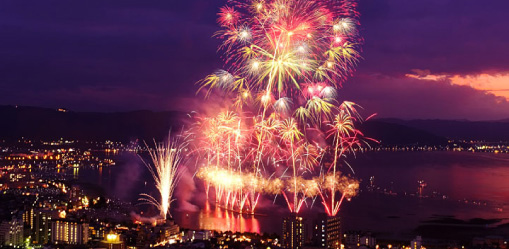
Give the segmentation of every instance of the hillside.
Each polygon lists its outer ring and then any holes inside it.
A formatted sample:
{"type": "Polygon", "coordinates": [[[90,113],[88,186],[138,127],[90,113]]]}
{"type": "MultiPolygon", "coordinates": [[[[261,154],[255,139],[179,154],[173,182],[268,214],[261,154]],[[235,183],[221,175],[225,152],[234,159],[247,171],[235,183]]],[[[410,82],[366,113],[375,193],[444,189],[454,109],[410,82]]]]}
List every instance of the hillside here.
{"type": "Polygon", "coordinates": [[[401,125],[425,131],[435,135],[457,140],[483,140],[492,142],[509,141],[509,119],[494,121],[478,121],[456,120],[411,120],[407,121],[398,119],[377,119],[381,122],[401,125]]]}
{"type": "MultiPolygon", "coordinates": [[[[134,139],[150,140],[154,138],[161,139],[165,137],[170,129],[179,130],[185,125],[188,119],[186,114],[181,112],[165,112],[143,111],[117,112],[112,113],[60,111],[46,108],[30,107],[0,106],[0,139],[13,140],[22,137],[34,139],[58,139],[99,140],[130,141],[134,139]]],[[[456,139],[498,141],[509,141],[509,121],[497,121],[475,122],[460,120],[412,120],[408,121],[397,119],[375,119],[363,123],[359,127],[366,136],[379,140],[385,145],[443,145],[447,143],[447,138],[456,139]]]]}
{"type": "Polygon", "coordinates": [[[148,140],[155,138],[161,138],[167,135],[171,127],[176,125],[178,120],[183,118],[184,114],[176,112],[163,112],[141,111],[110,113],[78,112],[63,112],[52,109],[33,107],[24,107],[0,106],[0,138],[8,140],[24,137],[34,139],[60,139],[58,138],[85,140],[102,140],[125,141],[138,138],[148,140]]]}

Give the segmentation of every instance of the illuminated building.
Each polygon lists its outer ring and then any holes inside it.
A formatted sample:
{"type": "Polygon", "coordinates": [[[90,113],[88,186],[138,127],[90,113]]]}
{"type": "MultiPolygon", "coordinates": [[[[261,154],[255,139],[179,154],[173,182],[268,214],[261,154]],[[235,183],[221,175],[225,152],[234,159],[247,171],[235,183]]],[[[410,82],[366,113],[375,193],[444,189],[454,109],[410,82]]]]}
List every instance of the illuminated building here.
{"type": "Polygon", "coordinates": [[[189,230],[189,231],[181,233],[181,237],[182,241],[186,241],[203,240],[210,240],[210,238],[212,238],[213,233],[209,230],[205,230],[199,231],[189,230]]]}
{"type": "Polygon", "coordinates": [[[46,210],[33,210],[32,208],[31,213],[30,222],[32,233],[32,244],[46,244],[50,241],[51,231],[51,222],[52,218],[50,212],[46,210]]]}
{"type": "Polygon", "coordinates": [[[107,232],[104,226],[96,224],[94,225],[90,225],[88,229],[89,229],[90,239],[99,241],[104,239],[106,237],[107,233],[107,232]]]}
{"type": "Polygon", "coordinates": [[[348,231],[343,234],[344,240],[345,245],[355,245],[360,244],[360,236],[361,238],[360,232],[348,231]]]}
{"type": "Polygon", "coordinates": [[[282,240],[282,247],[286,249],[301,249],[303,245],[304,238],[303,233],[304,227],[304,223],[303,218],[295,215],[290,216],[283,219],[282,240]]]}
{"type": "Polygon", "coordinates": [[[364,245],[370,248],[375,248],[376,246],[376,238],[372,236],[369,234],[365,235],[360,238],[360,245],[364,245]]]}
{"type": "Polygon", "coordinates": [[[326,238],[327,232],[326,234],[326,229],[327,215],[323,213],[319,215],[319,216],[315,221],[313,225],[313,236],[312,240],[314,245],[316,246],[325,248],[327,245],[326,238]]]}
{"type": "Polygon", "coordinates": [[[120,235],[112,232],[110,232],[105,236],[105,240],[101,242],[109,249],[124,249],[125,247],[125,245],[123,241],[122,240],[120,235]]]}
{"type": "Polygon", "coordinates": [[[360,246],[365,246],[371,248],[375,248],[376,246],[376,239],[372,234],[368,232],[352,231],[348,231],[343,234],[344,241],[343,241],[347,249],[348,248],[356,248],[360,246]]]}
{"type": "Polygon", "coordinates": [[[31,230],[33,226],[33,209],[28,210],[28,208],[26,207],[23,209],[26,210],[23,214],[22,216],[24,225],[30,227],[31,230]]]}
{"type": "Polygon", "coordinates": [[[155,226],[155,232],[160,235],[159,236],[159,241],[166,241],[172,239],[176,240],[175,239],[179,234],[180,228],[173,220],[167,219],[164,224],[155,226]]]}
{"type": "Polygon", "coordinates": [[[316,246],[326,248],[332,248],[334,249],[341,248],[342,241],[341,232],[341,223],[339,217],[332,217],[328,216],[324,213],[319,215],[314,224],[313,229],[313,244],[316,246]]]}
{"type": "Polygon", "coordinates": [[[71,200],[78,200],[79,197],[83,194],[79,186],[77,185],[73,185],[75,186],[72,186],[69,193],[71,200]]]}
{"type": "Polygon", "coordinates": [[[338,217],[327,217],[326,226],[326,236],[327,248],[333,249],[337,249],[341,248],[341,225],[340,218],[338,217]]]}
{"type": "Polygon", "coordinates": [[[24,241],[23,238],[23,220],[19,217],[14,217],[9,221],[4,221],[0,223],[0,247],[5,246],[13,247],[22,246],[24,241]]]}
{"type": "Polygon", "coordinates": [[[411,241],[411,249],[421,249],[422,247],[422,238],[421,236],[417,236],[414,240],[411,241]]]}
{"type": "Polygon", "coordinates": [[[88,229],[89,227],[87,223],[82,223],[71,221],[62,220],[58,220],[52,222],[51,242],[57,244],[86,244],[88,241],[88,229]]]}

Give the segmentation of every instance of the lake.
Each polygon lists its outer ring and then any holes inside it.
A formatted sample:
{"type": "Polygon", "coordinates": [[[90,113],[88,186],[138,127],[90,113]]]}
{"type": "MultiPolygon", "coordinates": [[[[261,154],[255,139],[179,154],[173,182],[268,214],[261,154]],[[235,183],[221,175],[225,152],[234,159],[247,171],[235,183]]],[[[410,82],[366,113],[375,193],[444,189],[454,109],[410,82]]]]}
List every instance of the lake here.
{"type": "MultiPolygon", "coordinates": [[[[414,230],[426,221],[452,218],[467,220],[476,218],[491,219],[501,219],[503,224],[509,215],[509,155],[481,153],[436,151],[437,152],[368,152],[349,158],[349,163],[355,171],[355,177],[361,180],[360,193],[349,202],[344,203],[339,214],[342,219],[343,231],[350,230],[370,231],[383,238],[413,238],[420,230],[414,230]],[[419,197],[418,190],[420,179],[427,184],[422,190],[422,197],[419,197]],[[374,191],[369,191],[370,177],[374,177],[374,191]]],[[[260,202],[258,210],[260,215],[241,215],[225,211],[206,201],[203,186],[192,179],[191,173],[187,172],[180,183],[176,202],[171,214],[181,226],[195,229],[226,230],[252,232],[280,233],[282,217],[289,215],[280,196],[274,202],[274,197],[264,196],[260,202]]],[[[102,187],[108,196],[136,203],[139,193],[155,193],[150,174],[137,155],[130,154],[113,155],[117,161],[117,165],[107,168],[81,168],[78,177],[80,181],[96,184],[102,187]]],[[[314,204],[310,200],[308,207],[303,208],[302,214],[310,223],[318,212],[324,212],[318,198],[314,204]]],[[[146,206],[136,206],[136,212],[157,213],[152,209],[146,206]]]]}

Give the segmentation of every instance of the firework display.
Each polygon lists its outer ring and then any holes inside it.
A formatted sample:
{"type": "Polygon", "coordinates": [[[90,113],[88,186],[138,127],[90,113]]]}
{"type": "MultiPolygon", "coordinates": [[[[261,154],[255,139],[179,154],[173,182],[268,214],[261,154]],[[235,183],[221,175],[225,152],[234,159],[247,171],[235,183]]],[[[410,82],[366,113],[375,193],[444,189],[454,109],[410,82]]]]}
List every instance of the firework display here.
{"type": "Polygon", "coordinates": [[[183,159],[183,151],[186,147],[186,143],[182,142],[178,139],[174,140],[170,136],[166,142],[160,143],[155,143],[155,148],[150,148],[147,144],[146,146],[153,164],[148,163],[144,161],[146,166],[151,174],[155,183],[155,186],[160,196],[160,200],[148,194],[143,193],[141,198],[139,200],[156,207],[160,212],[160,216],[163,220],[167,218],[171,204],[174,201],[173,194],[180,178],[181,172],[179,168],[183,159]]]}
{"type": "Polygon", "coordinates": [[[341,172],[353,172],[345,161],[346,155],[363,149],[362,145],[366,140],[354,124],[361,121],[356,103],[338,100],[338,90],[347,77],[351,75],[360,57],[359,52],[360,38],[357,31],[358,21],[355,2],[347,0],[250,0],[241,2],[232,1],[220,10],[218,22],[222,29],[215,35],[224,41],[219,50],[224,52],[225,70],[219,70],[199,82],[200,90],[207,97],[215,96],[225,99],[229,108],[211,116],[197,117],[193,129],[199,161],[197,177],[204,181],[207,195],[225,208],[241,212],[253,213],[261,195],[282,196],[291,212],[298,213],[310,198],[320,198],[328,215],[336,215],[343,200],[357,194],[359,182],[341,172]]]}

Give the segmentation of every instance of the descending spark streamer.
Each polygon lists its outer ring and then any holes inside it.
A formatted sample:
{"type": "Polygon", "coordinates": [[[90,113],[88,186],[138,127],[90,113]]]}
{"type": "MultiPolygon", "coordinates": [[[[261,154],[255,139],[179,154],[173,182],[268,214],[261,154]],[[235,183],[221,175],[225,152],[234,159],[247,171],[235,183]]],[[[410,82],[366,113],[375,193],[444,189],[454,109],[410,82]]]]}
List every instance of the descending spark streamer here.
{"type": "Polygon", "coordinates": [[[214,116],[198,117],[192,131],[195,137],[199,169],[196,176],[204,180],[208,199],[212,189],[215,194],[215,200],[224,207],[235,211],[254,213],[261,194],[283,196],[291,212],[298,213],[310,198],[320,197],[327,213],[332,216],[336,215],[344,199],[348,199],[357,193],[358,181],[343,174],[346,155],[363,150],[367,140],[354,124],[363,121],[357,111],[358,107],[355,103],[338,100],[338,90],[347,77],[351,75],[360,57],[359,51],[361,40],[358,34],[358,16],[356,2],[352,0],[250,0],[242,1],[230,0],[228,5],[220,9],[218,22],[222,29],[215,35],[224,41],[219,49],[223,51],[227,70],[219,70],[200,81],[199,91],[204,90],[205,96],[218,95],[226,99],[230,107],[214,116]]]}
{"type": "Polygon", "coordinates": [[[152,160],[152,164],[143,161],[151,174],[155,182],[156,189],[158,190],[160,196],[160,200],[148,194],[142,193],[140,200],[152,205],[156,207],[160,212],[161,219],[166,219],[169,214],[169,210],[172,202],[174,201],[173,194],[181,176],[180,165],[183,159],[182,155],[183,151],[186,147],[186,144],[177,139],[168,138],[168,141],[159,144],[155,143],[155,148],[150,148],[147,144],[146,147],[152,160]]]}

